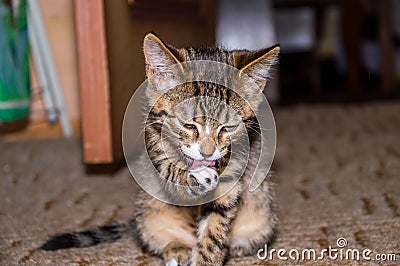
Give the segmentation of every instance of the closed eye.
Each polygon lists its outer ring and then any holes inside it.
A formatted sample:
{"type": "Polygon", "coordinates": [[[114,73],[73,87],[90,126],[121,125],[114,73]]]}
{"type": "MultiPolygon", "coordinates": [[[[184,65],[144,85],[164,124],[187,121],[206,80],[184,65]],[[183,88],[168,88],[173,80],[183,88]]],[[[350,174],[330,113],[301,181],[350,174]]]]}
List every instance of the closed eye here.
{"type": "Polygon", "coordinates": [[[182,126],[187,129],[190,130],[197,131],[197,126],[193,124],[187,123],[179,118],[178,116],[177,118],[178,120],[181,125],[182,126]]]}
{"type": "Polygon", "coordinates": [[[184,124],[183,127],[190,130],[197,131],[197,126],[193,124],[184,124]]]}
{"type": "Polygon", "coordinates": [[[228,126],[223,126],[220,130],[220,132],[228,132],[230,133],[235,131],[238,127],[238,125],[230,125],[228,126]]]}
{"type": "Polygon", "coordinates": [[[199,132],[197,126],[193,124],[185,124],[184,123],[183,128],[189,131],[190,133],[191,131],[193,135],[192,136],[196,139],[198,138],[199,134],[199,132]]]}

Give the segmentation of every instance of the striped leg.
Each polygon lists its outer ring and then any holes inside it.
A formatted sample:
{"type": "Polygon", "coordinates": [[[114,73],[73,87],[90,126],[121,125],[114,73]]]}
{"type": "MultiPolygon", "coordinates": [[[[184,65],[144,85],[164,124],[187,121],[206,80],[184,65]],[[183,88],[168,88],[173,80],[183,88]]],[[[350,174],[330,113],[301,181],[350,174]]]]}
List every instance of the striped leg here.
{"type": "Polygon", "coordinates": [[[197,246],[193,251],[191,262],[191,266],[214,265],[223,265],[229,252],[230,234],[231,226],[238,212],[240,201],[240,194],[241,190],[240,185],[238,185],[228,193],[215,201],[208,204],[203,208],[198,229],[198,242],[197,246]]]}

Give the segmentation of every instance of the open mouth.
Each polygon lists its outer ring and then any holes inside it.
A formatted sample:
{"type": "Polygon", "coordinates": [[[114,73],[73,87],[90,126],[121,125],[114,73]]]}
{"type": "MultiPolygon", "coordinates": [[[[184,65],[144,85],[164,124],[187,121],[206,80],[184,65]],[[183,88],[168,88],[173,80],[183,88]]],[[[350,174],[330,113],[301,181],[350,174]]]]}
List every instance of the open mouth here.
{"type": "Polygon", "coordinates": [[[191,166],[191,168],[195,168],[199,166],[215,166],[216,164],[216,160],[193,160],[193,162],[191,166]]]}
{"type": "Polygon", "coordinates": [[[200,166],[204,166],[206,167],[211,166],[216,166],[217,160],[204,160],[206,159],[201,160],[197,160],[185,154],[184,154],[187,158],[193,161],[191,166],[189,167],[192,169],[196,168],[200,166]]]}

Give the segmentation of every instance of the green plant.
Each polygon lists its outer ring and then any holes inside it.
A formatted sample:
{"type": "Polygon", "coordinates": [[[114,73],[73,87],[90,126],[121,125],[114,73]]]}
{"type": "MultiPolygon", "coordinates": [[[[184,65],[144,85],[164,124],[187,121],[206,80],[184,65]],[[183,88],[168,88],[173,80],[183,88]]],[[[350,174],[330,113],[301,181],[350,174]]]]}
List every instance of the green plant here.
{"type": "Polygon", "coordinates": [[[25,117],[29,114],[30,100],[30,81],[29,68],[28,45],[27,18],[26,12],[27,4],[27,0],[11,1],[0,0],[0,122],[4,121],[6,122],[25,117]],[[18,2],[18,4],[12,4],[12,2],[18,2]]]}

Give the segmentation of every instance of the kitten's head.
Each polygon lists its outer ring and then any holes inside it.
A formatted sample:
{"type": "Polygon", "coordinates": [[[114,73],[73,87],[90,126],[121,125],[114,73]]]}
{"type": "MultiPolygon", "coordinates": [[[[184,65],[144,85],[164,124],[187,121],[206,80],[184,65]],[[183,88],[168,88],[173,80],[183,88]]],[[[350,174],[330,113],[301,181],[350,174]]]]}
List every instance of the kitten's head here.
{"type": "MultiPolygon", "coordinates": [[[[220,169],[227,165],[231,155],[231,147],[233,142],[238,141],[259,130],[254,108],[261,100],[262,92],[266,85],[270,76],[271,67],[277,62],[279,51],[279,46],[256,51],[238,50],[228,51],[221,48],[184,48],[178,49],[166,44],[153,34],[148,34],[144,40],[144,51],[146,62],[146,74],[149,79],[156,80],[147,89],[146,94],[148,101],[152,105],[146,126],[146,143],[149,155],[156,165],[160,163],[167,157],[177,162],[185,161],[188,168],[195,168],[201,165],[206,165],[220,169]],[[198,60],[208,60],[223,63],[231,66],[252,79],[254,86],[241,85],[239,91],[235,91],[224,85],[201,81],[196,81],[181,83],[176,81],[176,75],[189,75],[194,78],[198,73],[186,72],[184,68],[176,68],[180,73],[171,73],[171,66],[178,64],[198,60]]],[[[200,66],[196,71],[200,72],[207,71],[200,66]]],[[[215,73],[216,76],[224,73],[215,73]]]]}

